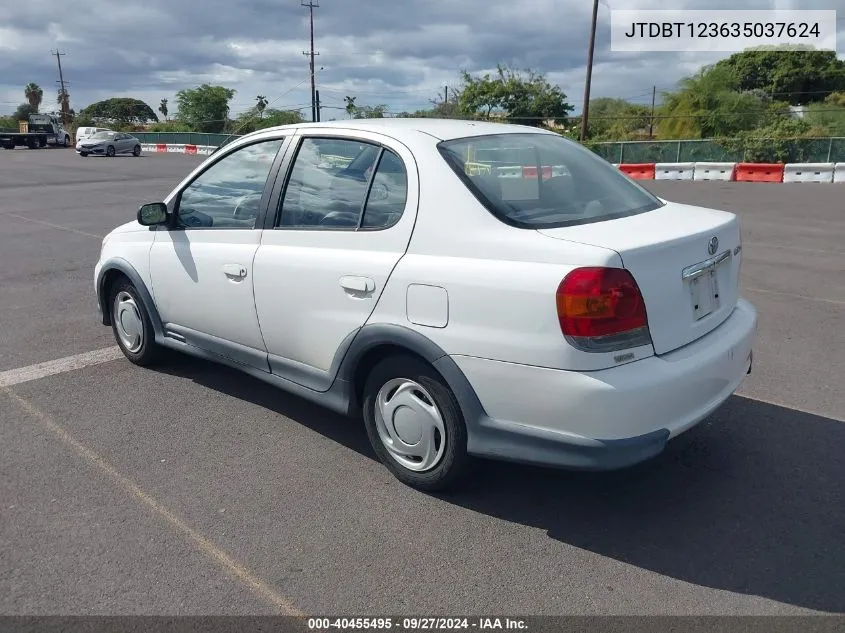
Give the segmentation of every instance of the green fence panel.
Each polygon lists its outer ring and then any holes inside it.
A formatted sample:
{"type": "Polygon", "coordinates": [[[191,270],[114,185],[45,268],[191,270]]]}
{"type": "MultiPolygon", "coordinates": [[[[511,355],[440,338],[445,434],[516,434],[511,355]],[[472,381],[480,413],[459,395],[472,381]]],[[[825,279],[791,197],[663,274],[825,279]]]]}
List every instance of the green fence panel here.
{"type": "Polygon", "coordinates": [[[845,138],[834,138],[830,139],[829,152],[829,160],[824,162],[841,162],[845,163],[845,138]]]}
{"type": "Polygon", "coordinates": [[[604,159],[614,163],[704,162],[809,163],[845,162],[845,138],[797,138],[789,139],[767,138],[716,139],[666,141],[642,141],[608,142],[590,144],[590,148],[604,159]]]}

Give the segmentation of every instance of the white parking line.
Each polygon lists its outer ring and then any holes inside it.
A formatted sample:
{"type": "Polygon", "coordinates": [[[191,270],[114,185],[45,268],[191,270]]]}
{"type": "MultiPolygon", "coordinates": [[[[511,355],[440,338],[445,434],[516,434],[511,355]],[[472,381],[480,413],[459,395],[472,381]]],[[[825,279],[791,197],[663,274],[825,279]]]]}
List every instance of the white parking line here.
{"type": "Polygon", "coordinates": [[[0,213],[0,216],[8,217],[57,229],[75,233],[95,238],[102,239],[104,236],[56,224],[49,222],[26,217],[12,213],[0,213]]]}
{"type": "Polygon", "coordinates": [[[0,372],[0,387],[9,387],[19,384],[87,367],[112,361],[125,357],[117,346],[109,347],[32,365],[0,372]]]}

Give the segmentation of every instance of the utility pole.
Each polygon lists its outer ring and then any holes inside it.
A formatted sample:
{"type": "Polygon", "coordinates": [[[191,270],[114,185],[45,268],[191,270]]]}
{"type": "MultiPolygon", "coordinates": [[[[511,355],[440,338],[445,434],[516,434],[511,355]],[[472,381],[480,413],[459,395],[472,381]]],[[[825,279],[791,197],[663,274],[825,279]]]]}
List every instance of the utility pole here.
{"type": "Polygon", "coordinates": [[[320,95],[319,90],[315,90],[315,94],[316,96],[315,100],[316,112],[316,121],[321,121],[321,114],[320,95]]]}
{"type": "Polygon", "coordinates": [[[65,82],[63,78],[63,74],[60,57],[66,55],[57,50],[54,53],[51,49],[51,55],[54,55],[57,59],[59,74],[59,80],[56,82],[60,84],[60,97],[61,117],[63,125],[67,125],[69,123],[68,118],[68,111],[69,95],[67,94],[65,82]]]}
{"type": "Polygon", "coordinates": [[[595,43],[595,38],[599,0],[594,0],[592,15],[591,31],[588,52],[587,71],[585,84],[583,110],[581,124],[580,141],[586,141],[588,120],[591,81],[595,43]]]}
{"type": "Polygon", "coordinates": [[[654,118],[655,104],[656,90],[656,86],[653,86],[653,90],[651,108],[651,115],[649,121],[649,139],[653,139],[653,130],[654,118]]]}
{"type": "Polygon", "coordinates": [[[448,86],[445,86],[444,89],[444,104],[448,103],[448,86]]]}
{"type": "Polygon", "coordinates": [[[315,84],[315,66],[314,57],[320,53],[315,53],[314,46],[314,26],[313,9],[319,7],[319,0],[301,0],[301,6],[309,8],[310,18],[310,52],[304,50],[303,54],[310,56],[311,101],[312,106],[312,121],[318,121],[316,89],[315,84]]]}

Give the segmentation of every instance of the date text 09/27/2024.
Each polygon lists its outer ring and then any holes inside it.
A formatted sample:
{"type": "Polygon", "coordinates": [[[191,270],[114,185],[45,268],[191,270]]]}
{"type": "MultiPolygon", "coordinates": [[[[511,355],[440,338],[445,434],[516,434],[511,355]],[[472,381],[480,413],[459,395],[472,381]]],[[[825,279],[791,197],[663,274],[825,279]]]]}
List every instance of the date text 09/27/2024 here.
{"type": "Polygon", "coordinates": [[[527,630],[527,623],[520,618],[494,617],[458,617],[454,618],[440,617],[409,617],[393,618],[389,617],[355,618],[326,618],[314,617],[307,620],[307,628],[312,631],[329,630],[360,630],[364,629],[409,631],[424,630],[527,630]]]}

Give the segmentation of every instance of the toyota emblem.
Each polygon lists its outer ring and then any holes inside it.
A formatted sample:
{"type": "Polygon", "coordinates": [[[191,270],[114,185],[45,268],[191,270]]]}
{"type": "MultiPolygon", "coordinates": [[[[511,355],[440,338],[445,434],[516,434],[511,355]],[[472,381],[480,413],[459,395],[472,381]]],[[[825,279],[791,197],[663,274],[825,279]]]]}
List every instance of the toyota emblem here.
{"type": "Polygon", "coordinates": [[[717,252],[719,245],[719,241],[717,237],[713,235],[708,243],[707,250],[708,254],[712,256],[717,252]]]}

